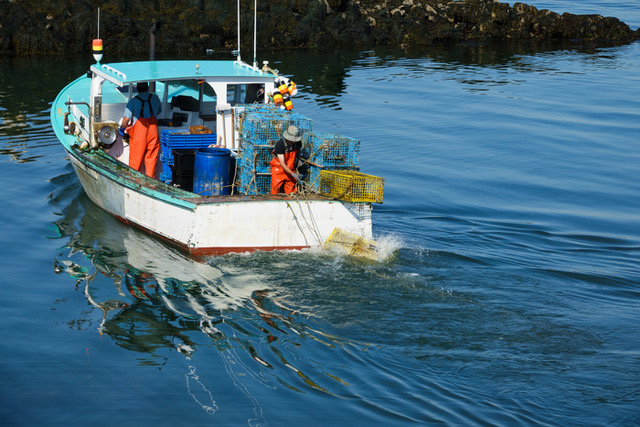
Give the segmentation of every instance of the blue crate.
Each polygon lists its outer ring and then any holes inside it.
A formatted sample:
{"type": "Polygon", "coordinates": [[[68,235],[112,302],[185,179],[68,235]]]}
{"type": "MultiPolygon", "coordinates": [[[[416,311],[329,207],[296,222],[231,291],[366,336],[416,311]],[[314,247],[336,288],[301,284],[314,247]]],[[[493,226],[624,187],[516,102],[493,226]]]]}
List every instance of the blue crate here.
{"type": "Polygon", "coordinates": [[[173,165],[173,160],[175,160],[171,157],[168,157],[163,154],[165,153],[161,153],[159,157],[160,157],[160,161],[164,164],[169,165],[173,165]]]}
{"type": "Polygon", "coordinates": [[[207,146],[211,144],[216,144],[217,137],[216,133],[204,134],[191,134],[184,130],[173,130],[165,129],[161,131],[161,143],[172,148],[195,148],[191,145],[203,146],[207,146]]]}
{"type": "Polygon", "coordinates": [[[172,174],[170,170],[169,174],[162,172],[159,177],[159,180],[167,184],[171,184],[172,182],[172,174]]]}
{"type": "Polygon", "coordinates": [[[160,159],[163,165],[163,173],[168,174],[171,181],[172,173],[170,168],[174,163],[174,157],[172,151],[174,149],[193,149],[204,148],[217,143],[217,137],[215,133],[207,134],[191,134],[184,131],[186,130],[175,130],[165,129],[161,131],[160,141],[162,145],[160,159]]]}
{"type": "Polygon", "coordinates": [[[172,175],[172,170],[171,165],[165,164],[167,163],[162,163],[162,173],[169,176],[170,178],[172,175]]]}
{"type": "Polygon", "coordinates": [[[329,167],[350,168],[359,166],[359,161],[360,141],[353,138],[335,134],[321,133],[314,133],[309,137],[310,160],[322,166],[329,167]]]}

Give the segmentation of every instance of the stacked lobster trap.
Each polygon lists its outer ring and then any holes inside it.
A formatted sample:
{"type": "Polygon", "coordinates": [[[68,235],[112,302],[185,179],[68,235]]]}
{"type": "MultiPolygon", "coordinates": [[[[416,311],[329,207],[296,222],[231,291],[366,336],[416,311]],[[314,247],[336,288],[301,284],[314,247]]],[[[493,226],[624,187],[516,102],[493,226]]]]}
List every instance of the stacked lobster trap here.
{"type": "Polygon", "coordinates": [[[309,141],[309,160],[322,167],[321,168],[311,167],[307,178],[309,187],[315,191],[319,190],[319,180],[321,171],[359,171],[359,163],[360,141],[356,139],[336,134],[322,133],[315,133],[310,136],[309,141]]]}
{"type": "Polygon", "coordinates": [[[336,134],[321,133],[310,136],[310,160],[323,168],[312,167],[308,176],[308,185],[314,191],[332,198],[357,203],[382,203],[384,179],[359,172],[360,140],[336,134]]]}
{"type": "Polygon", "coordinates": [[[384,179],[359,172],[360,140],[336,134],[322,133],[313,133],[313,121],[302,115],[281,109],[271,105],[252,104],[237,108],[234,125],[240,140],[235,181],[237,193],[246,195],[269,194],[271,187],[271,171],[270,164],[275,144],[289,126],[296,126],[302,133],[302,157],[321,167],[309,166],[303,172],[305,186],[309,191],[322,194],[331,198],[358,203],[382,203],[384,179]]]}
{"type": "Polygon", "coordinates": [[[251,195],[260,194],[269,194],[271,185],[270,162],[273,156],[273,150],[276,142],[281,138],[284,131],[290,126],[295,126],[302,131],[304,146],[306,144],[313,127],[312,120],[302,115],[266,105],[245,105],[238,111],[234,125],[239,132],[240,144],[237,161],[236,180],[236,191],[241,194],[251,195]]]}

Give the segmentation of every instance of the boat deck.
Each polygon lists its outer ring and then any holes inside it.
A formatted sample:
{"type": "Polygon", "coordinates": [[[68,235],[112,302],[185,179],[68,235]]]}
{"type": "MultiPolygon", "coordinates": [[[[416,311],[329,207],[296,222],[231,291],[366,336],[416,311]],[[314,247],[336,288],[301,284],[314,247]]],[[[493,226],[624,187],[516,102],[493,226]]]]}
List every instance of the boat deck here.
{"type": "Polygon", "coordinates": [[[101,150],[86,152],[82,151],[75,145],[72,149],[74,155],[93,165],[94,170],[101,170],[111,177],[127,185],[135,186],[137,190],[147,192],[156,196],[161,193],[169,198],[180,200],[189,204],[197,205],[215,203],[241,203],[249,201],[273,201],[294,200],[317,201],[331,201],[333,198],[313,193],[301,193],[289,195],[282,194],[274,195],[244,195],[238,194],[228,195],[202,196],[173,186],[167,185],[156,179],[151,178],[121,163],[101,150]]]}

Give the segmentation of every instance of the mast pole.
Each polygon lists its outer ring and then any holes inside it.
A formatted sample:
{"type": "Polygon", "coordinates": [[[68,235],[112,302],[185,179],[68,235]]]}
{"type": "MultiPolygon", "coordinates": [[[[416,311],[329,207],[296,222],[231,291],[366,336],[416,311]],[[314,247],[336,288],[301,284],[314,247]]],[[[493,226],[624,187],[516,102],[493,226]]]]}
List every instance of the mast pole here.
{"type": "Polygon", "coordinates": [[[257,0],[254,0],[254,44],[253,67],[257,67],[256,47],[257,43],[257,0]]]}
{"type": "Polygon", "coordinates": [[[240,0],[238,0],[237,3],[237,54],[237,61],[241,61],[240,46],[240,0]]]}

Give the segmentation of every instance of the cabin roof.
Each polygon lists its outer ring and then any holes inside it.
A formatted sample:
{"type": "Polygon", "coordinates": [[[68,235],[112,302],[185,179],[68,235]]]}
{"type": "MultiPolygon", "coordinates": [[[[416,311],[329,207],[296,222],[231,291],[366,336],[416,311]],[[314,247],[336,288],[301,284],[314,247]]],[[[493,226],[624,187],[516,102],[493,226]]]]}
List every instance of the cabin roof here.
{"type": "Polygon", "coordinates": [[[116,85],[121,86],[141,81],[161,81],[195,79],[201,79],[209,81],[221,81],[241,83],[263,82],[272,81],[275,75],[252,67],[242,62],[227,60],[170,60],[162,61],[142,61],[102,64],[98,63],[91,66],[91,71],[116,85]]]}

